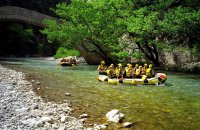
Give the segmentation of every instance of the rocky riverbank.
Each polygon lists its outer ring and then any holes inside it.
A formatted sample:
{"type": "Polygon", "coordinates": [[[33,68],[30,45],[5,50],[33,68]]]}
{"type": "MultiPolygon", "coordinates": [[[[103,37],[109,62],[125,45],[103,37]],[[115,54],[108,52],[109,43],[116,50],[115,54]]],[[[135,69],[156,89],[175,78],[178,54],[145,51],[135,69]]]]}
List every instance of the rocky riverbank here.
{"type": "Polygon", "coordinates": [[[85,129],[82,124],[83,120],[74,118],[70,116],[71,110],[72,110],[67,103],[57,104],[50,102],[45,103],[42,99],[35,94],[32,89],[32,83],[25,80],[25,74],[21,72],[16,72],[15,70],[11,70],[6,68],[3,68],[0,64],[0,129],[5,130],[12,130],[16,129],[21,130],[81,130],[85,129]]]}

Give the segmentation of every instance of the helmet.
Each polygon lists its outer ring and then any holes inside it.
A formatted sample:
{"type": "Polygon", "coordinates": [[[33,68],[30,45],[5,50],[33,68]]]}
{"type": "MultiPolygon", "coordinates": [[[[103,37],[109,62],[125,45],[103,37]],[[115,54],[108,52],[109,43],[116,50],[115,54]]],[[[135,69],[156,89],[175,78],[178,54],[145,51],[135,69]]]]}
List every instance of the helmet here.
{"type": "Polygon", "coordinates": [[[127,66],[129,66],[129,63],[127,63],[127,66]]]}
{"type": "Polygon", "coordinates": [[[117,65],[120,67],[122,67],[122,64],[120,63],[117,65]]]}
{"type": "Polygon", "coordinates": [[[153,67],[151,63],[149,66],[149,68],[152,68],[153,67]]]}
{"type": "Polygon", "coordinates": [[[114,66],[114,64],[112,64],[111,63],[110,68],[113,68],[114,66]]]}
{"type": "Polygon", "coordinates": [[[148,66],[145,62],[144,66],[147,67],[148,66]]]}
{"type": "Polygon", "coordinates": [[[132,64],[129,64],[128,67],[132,67],[132,64]]]}
{"type": "Polygon", "coordinates": [[[101,61],[101,64],[105,64],[105,61],[101,61]]]}
{"type": "Polygon", "coordinates": [[[139,66],[140,70],[142,67],[143,66],[139,66]]]}

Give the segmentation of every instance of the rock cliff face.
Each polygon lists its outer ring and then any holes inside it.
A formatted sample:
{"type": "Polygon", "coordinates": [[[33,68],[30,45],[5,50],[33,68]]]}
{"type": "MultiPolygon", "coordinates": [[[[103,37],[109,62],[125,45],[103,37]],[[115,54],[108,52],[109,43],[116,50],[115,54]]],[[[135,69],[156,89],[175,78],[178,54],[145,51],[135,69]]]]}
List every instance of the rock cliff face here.
{"type": "Polygon", "coordinates": [[[78,50],[81,54],[82,58],[83,56],[85,60],[88,64],[93,65],[97,65],[103,60],[104,60],[107,62],[105,63],[109,63],[105,60],[107,59],[104,59],[98,50],[98,48],[97,48],[93,45],[89,43],[83,43],[79,45],[75,45],[74,48],[78,50]]]}
{"type": "Polygon", "coordinates": [[[176,51],[168,52],[164,52],[166,51],[160,52],[160,60],[161,62],[166,64],[169,65],[182,65],[187,63],[198,62],[199,60],[198,56],[193,55],[191,52],[187,51],[182,52],[178,51],[174,50],[176,51]]]}
{"type": "Polygon", "coordinates": [[[160,52],[160,63],[161,61],[164,65],[166,69],[167,68],[169,70],[173,70],[178,71],[185,72],[200,73],[200,55],[195,55],[188,51],[181,52],[179,51],[173,50],[175,51],[169,52],[164,52],[166,51],[160,52]]]}

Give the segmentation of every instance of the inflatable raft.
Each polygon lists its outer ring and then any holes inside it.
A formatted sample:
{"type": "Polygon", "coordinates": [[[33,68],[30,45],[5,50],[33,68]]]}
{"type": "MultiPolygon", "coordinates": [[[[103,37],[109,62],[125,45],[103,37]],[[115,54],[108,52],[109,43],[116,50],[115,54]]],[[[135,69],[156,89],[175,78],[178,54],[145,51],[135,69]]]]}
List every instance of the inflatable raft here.
{"type": "Polygon", "coordinates": [[[61,62],[60,65],[63,66],[71,66],[73,65],[67,62],[61,62]]]}
{"type": "Polygon", "coordinates": [[[166,81],[167,77],[166,74],[162,73],[158,73],[154,76],[156,77],[150,78],[146,78],[138,79],[140,78],[129,79],[123,78],[125,79],[117,79],[115,78],[111,79],[107,77],[109,76],[105,75],[100,75],[98,76],[98,80],[102,82],[106,82],[115,84],[122,83],[126,84],[141,85],[153,85],[162,84],[166,81]]]}

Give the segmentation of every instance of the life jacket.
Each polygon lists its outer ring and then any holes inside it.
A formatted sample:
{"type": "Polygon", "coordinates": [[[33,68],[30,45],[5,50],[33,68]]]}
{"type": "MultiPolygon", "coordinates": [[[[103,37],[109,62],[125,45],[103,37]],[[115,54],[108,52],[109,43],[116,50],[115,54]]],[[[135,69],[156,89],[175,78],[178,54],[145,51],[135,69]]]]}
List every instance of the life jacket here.
{"type": "Polygon", "coordinates": [[[152,77],[152,72],[151,74],[152,69],[151,68],[147,68],[146,71],[146,76],[148,77],[152,77]]]}
{"type": "Polygon", "coordinates": [[[103,72],[105,70],[106,66],[104,65],[99,65],[98,69],[100,71],[98,72],[103,72]]]}
{"type": "Polygon", "coordinates": [[[138,68],[139,69],[136,69],[135,75],[137,76],[141,74],[140,72],[142,71],[138,68]]]}
{"type": "Polygon", "coordinates": [[[115,73],[116,71],[116,76],[119,77],[119,76],[123,76],[123,69],[122,69],[118,67],[117,66],[115,73]]]}
{"type": "Polygon", "coordinates": [[[114,76],[114,69],[108,69],[107,71],[106,69],[107,75],[109,78],[113,78],[114,76]]]}
{"type": "Polygon", "coordinates": [[[133,71],[134,69],[134,73],[136,73],[136,70],[140,67],[134,67],[133,71]]]}
{"type": "Polygon", "coordinates": [[[146,75],[146,71],[147,69],[148,68],[144,67],[143,66],[141,74],[144,75],[146,75]]]}
{"type": "Polygon", "coordinates": [[[134,72],[135,71],[131,68],[128,68],[124,71],[126,71],[126,77],[130,77],[133,76],[134,72]]]}

